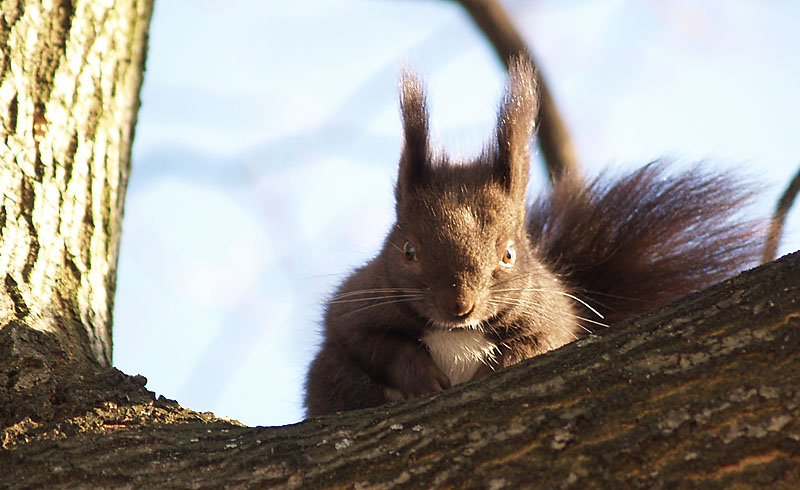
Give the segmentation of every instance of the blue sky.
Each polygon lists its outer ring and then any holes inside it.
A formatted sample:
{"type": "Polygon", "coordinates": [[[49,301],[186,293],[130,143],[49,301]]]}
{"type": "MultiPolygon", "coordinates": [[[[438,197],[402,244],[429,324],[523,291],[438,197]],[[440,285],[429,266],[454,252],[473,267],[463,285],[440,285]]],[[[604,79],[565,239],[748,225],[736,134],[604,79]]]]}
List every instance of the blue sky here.
{"type": "MultiPolygon", "coordinates": [[[[505,76],[489,47],[454,2],[377,0],[290,2],[157,0],[126,206],[115,310],[115,365],[127,373],[146,375],[149,388],[194,409],[234,418],[251,425],[281,425],[302,419],[302,378],[318,343],[324,298],[347,273],[376,253],[393,218],[392,189],[401,137],[397,103],[398,76],[403,66],[413,66],[427,81],[434,137],[454,155],[474,156],[490,135],[505,76]]],[[[570,129],[580,161],[588,175],[607,168],[630,169],[662,156],[681,163],[702,160],[721,168],[736,168],[765,185],[756,211],[766,215],[800,163],[800,34],[800,4],[792,1],[571,1],[504,1],[531,46],[570,129]]],[[[791,213],[781,253],[800,249],[800,211],[791,213]]],[[[531,193],[542,185],[541,171],[534,169],[531,193]]]]}

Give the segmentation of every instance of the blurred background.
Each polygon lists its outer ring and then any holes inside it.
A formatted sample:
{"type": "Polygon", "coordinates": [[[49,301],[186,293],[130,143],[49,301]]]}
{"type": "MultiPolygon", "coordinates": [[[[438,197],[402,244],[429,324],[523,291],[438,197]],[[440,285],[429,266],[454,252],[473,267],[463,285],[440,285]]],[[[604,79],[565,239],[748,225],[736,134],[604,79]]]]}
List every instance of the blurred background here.
{"type": "MultiPolygon", "coordinates": [[[[426,79],[434,138],[454,156],[474,157],[491,135],[505,73],[491,48],[458,4],[441,0],[364,0],[269,2],[253,0],[156,0],[126,207],[115,308],[114,363],[121,371],[148,377],[148,388],[191,408],[233,418],[249,425],[281,425],[302,420],[302,388],[306,368],[319,344],[323,304],[338,282],[377,252],[393,219],[393,186],[401,140],[397,90],[400,71],[410,65],[426,79]]],[[[527,40],[568,127],[584,173],[591,176],[604,169],[631,169],[662,156],[684,163],[700,160],[719,168],[738,168],[765,186],[754,212],[768,215],[800,164],[800,3],[794,1],[680,0],[507,0],[502,2],[527,40]]],[[[800,210],[790,212],[780,254],[800,249],[800,210]]],[[[545,178],[536,156],[530,193],[541,190],[545,178]]]]}

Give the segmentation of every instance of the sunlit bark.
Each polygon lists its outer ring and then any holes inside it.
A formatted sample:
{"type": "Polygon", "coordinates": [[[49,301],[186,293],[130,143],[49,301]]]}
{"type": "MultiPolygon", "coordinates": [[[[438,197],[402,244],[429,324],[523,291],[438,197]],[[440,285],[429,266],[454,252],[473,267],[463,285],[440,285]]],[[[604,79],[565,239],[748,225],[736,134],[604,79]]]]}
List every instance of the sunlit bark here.
{"type": "Polygon", "coordinates": [[[53,333],[101,364],[110,365],[112,349],[112,312],[124,195],[130,168],[130,156],[139,98],[151,1],[104,2],[92,1],[3,1],[0,41],[3,47],[0,63],[0,157],[0,275],[0,329],[14,320],[34,329],[53,333]]]}

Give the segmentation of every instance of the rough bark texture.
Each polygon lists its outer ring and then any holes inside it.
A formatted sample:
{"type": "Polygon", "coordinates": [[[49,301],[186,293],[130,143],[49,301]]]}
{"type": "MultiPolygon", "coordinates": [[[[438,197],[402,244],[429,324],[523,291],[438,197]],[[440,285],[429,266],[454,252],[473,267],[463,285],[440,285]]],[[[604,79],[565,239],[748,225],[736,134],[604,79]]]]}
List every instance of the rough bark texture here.
{"type": "MultiPolygon", "coordinates": [[[[185,410],[166,400],[156,401],[142,388],[120,374],[86,381],[105,390],[78,416],[51,419],[38,425],[26,420],[3,430],[5,450],[0,453],[0,486],[17,487],[71,486],[78,487],[182,487],[387,488],[391,487],[518,488],[524,485],[540,488],[800,488],[800,253],[796,253],[638,318],[617,325],[604,332],[479,380],[422,399],[306,421],[292,426],[249,428],[185,410]]],[[[62,379],[56,376],[46,382],[58,385],[62,379]]]]}
{"type": "Polygon", "coordinates": [[[92,0],[2,0],[0,16],[0,191],[0,329],[16,323],[57,335],[73,357],[87,357],[107,366],[111,364],[112,333],[111,323],[121,219],[140,89],[152,1],[99,2],[92,0]]]}

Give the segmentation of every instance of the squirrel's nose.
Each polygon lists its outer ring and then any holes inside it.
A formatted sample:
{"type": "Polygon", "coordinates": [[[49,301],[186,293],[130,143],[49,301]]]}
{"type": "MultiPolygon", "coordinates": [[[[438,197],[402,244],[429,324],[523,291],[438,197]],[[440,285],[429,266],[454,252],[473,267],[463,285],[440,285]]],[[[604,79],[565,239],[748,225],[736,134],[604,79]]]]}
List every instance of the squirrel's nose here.
{"type": "Polygon", "coordinates": [[[453,283],[449,289],[440,297],[440,305],[450,315],[461,318],[467,316],[472,313],[475,307],[475,302],[474,295],[465,288],[459,287],[453,283]]]}
{"type": "Polygon", "coordinates": [[[459,317],[465,317],[469,315],[474,309],[474,302],[470,301],[457,301],[448,307],[448,312],[454,316],[459,317]]]}

